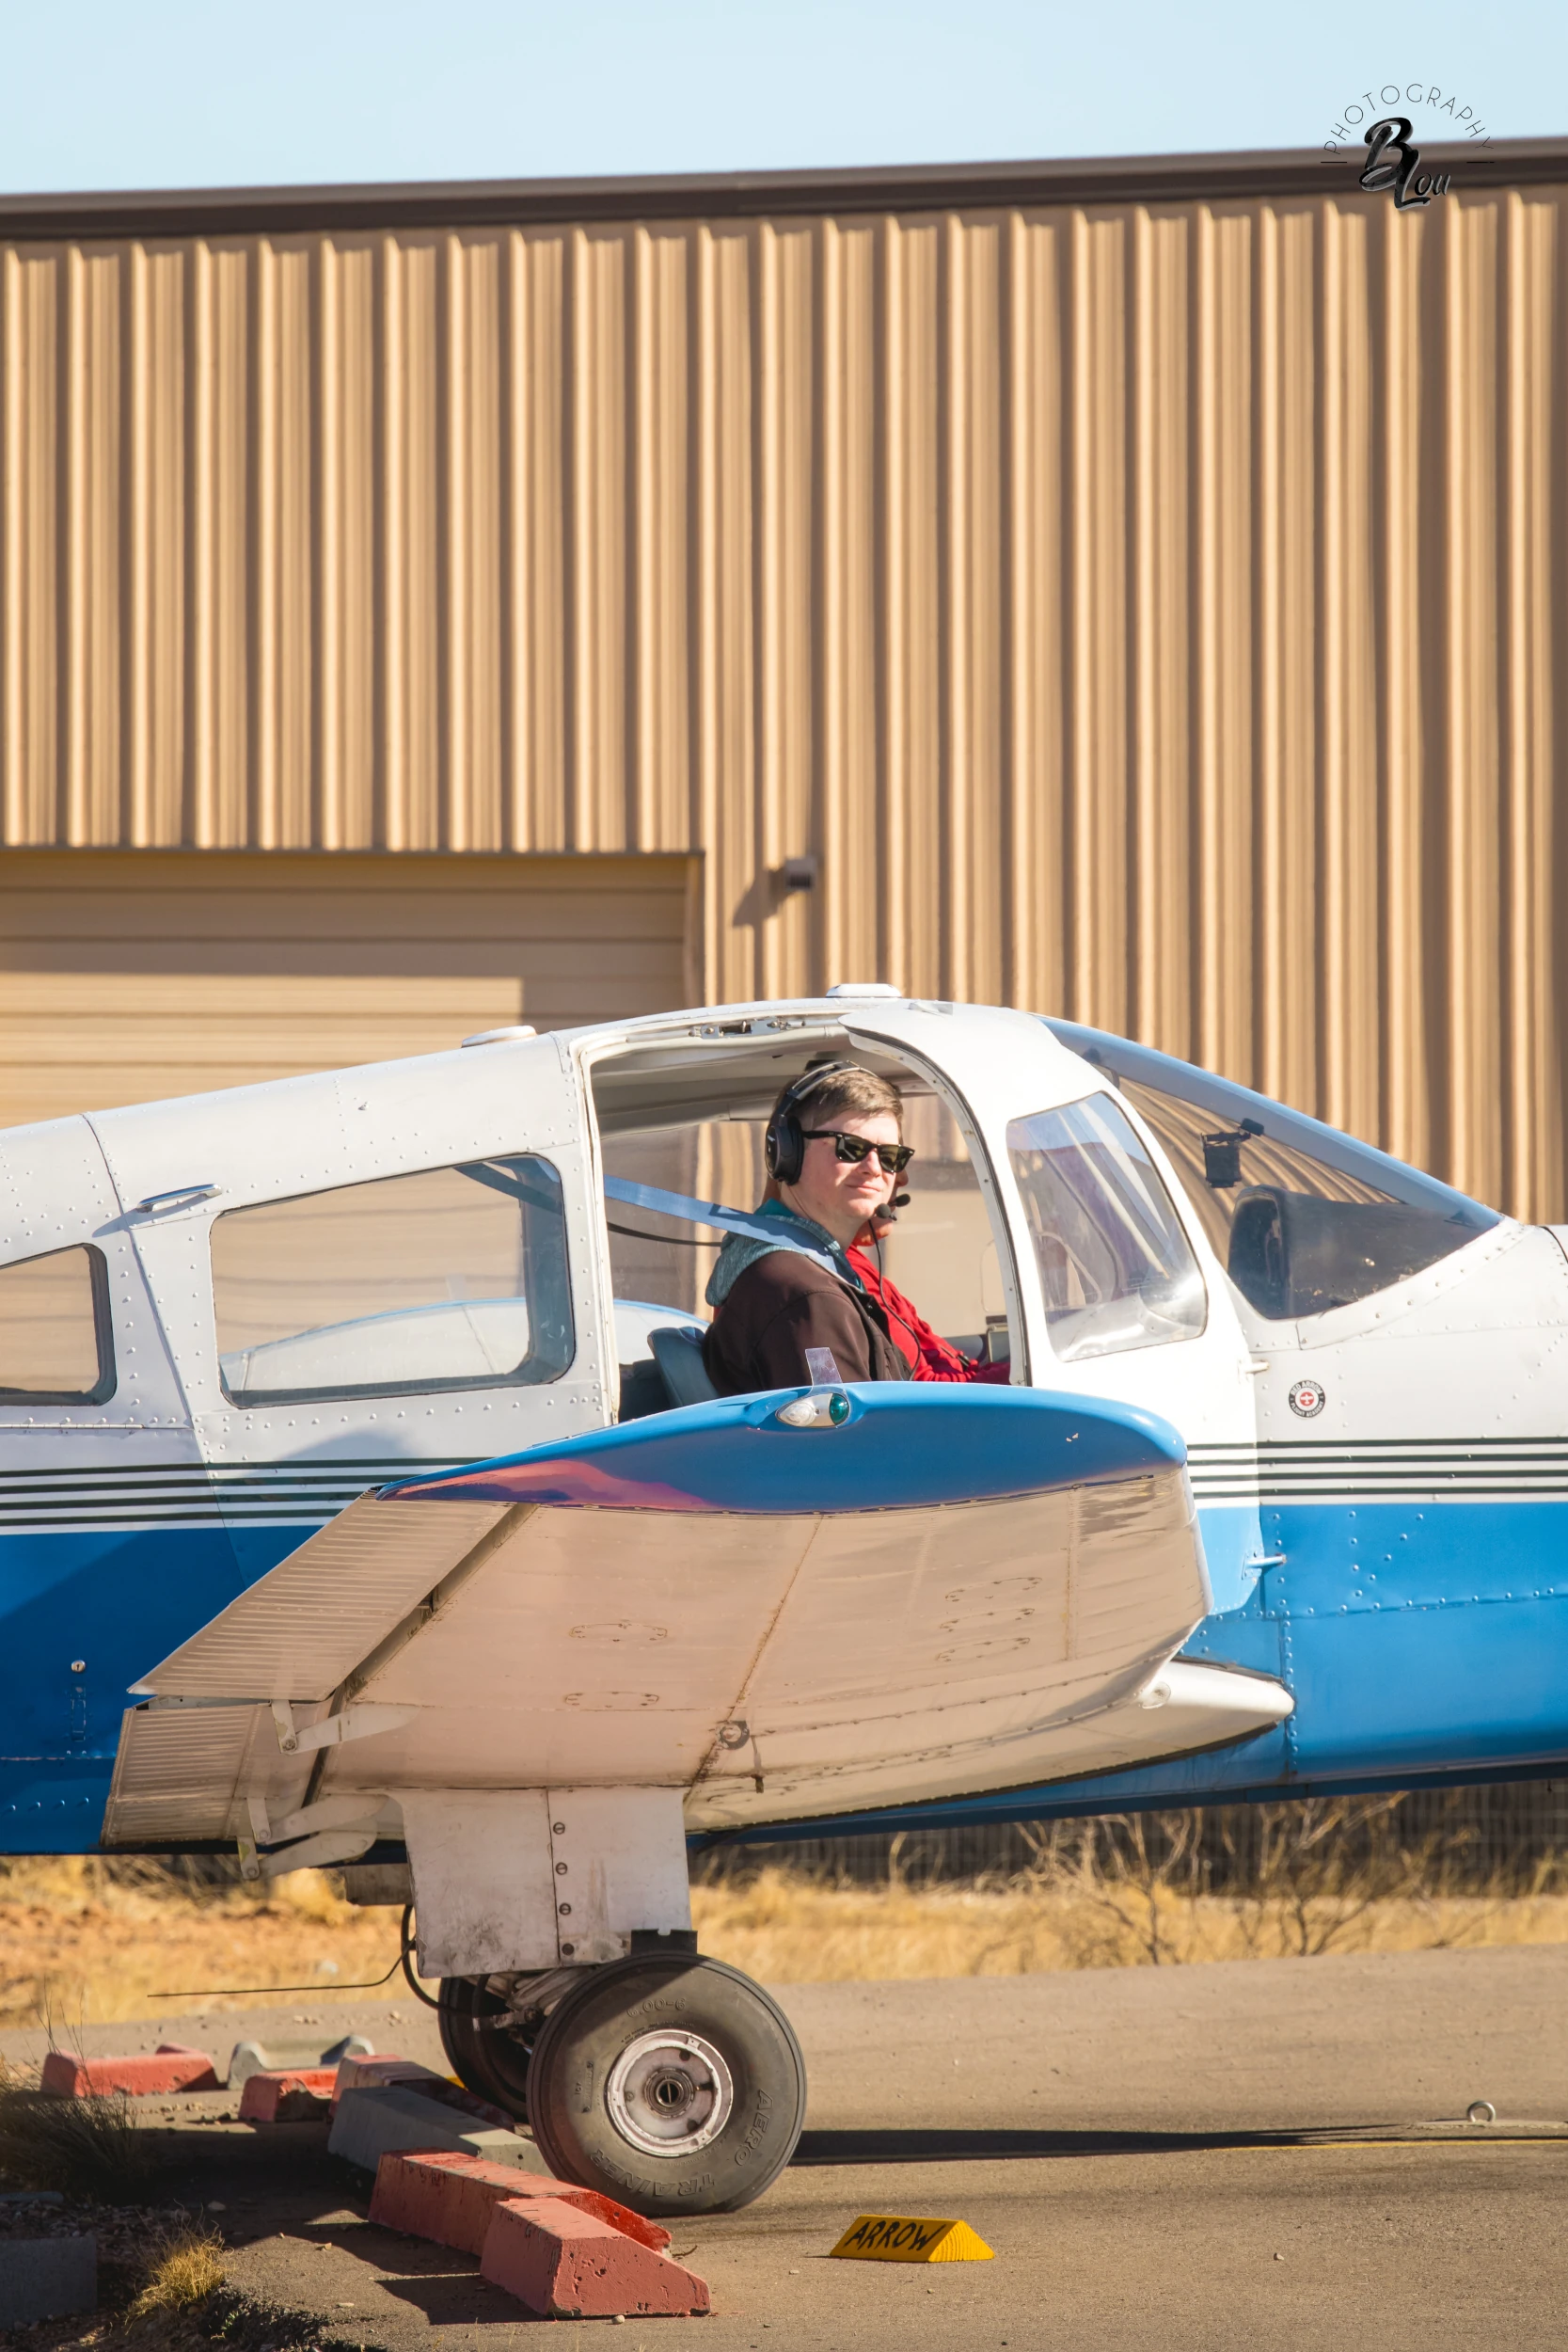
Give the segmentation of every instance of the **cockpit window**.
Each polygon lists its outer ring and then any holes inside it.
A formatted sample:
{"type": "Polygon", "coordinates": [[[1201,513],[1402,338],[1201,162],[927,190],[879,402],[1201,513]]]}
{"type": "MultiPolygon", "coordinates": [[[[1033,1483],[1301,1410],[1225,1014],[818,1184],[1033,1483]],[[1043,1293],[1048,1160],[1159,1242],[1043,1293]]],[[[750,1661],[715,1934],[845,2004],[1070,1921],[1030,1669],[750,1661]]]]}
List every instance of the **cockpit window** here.
{"type": "Polygon", "coordinates": [[[1052,1032],[1108,1075],[1151,1127],[1177,1169],[1220,1260],[1249,1304],[1266,1320],[1291,1320],[1315,1315],[1373,1295],[1439,1261],[1501,1221],[1496,1212],[1368,1145],[1232,1083],[1144,1047],[1077,1025],[1052,1020],[1052,1032]]]}
{"type": "Polygon", "coordinates": [[[1074,1361],[1199,1335],[1206,1325],[1207,1301],[1202,1278],[1165,1186],[1135,1132],[1112,1097],[1098,1093],[1075,1104],[1009,1122],[1006,1139],[1041,1273],[1049,1336],[1058,1359],[1074,1361]]]}

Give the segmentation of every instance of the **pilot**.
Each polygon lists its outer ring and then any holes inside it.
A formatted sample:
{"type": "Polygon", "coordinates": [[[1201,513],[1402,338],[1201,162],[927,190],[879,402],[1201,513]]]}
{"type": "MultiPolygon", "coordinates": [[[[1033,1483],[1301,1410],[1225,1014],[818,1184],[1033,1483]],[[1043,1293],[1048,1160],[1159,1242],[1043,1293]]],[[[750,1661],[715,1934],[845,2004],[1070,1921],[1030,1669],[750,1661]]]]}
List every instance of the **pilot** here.
{"type": "Polygon", "coordinates": [[[724,1242],[705,1294],[717,1312],[704,1342],[704,1362],[719,1393],[733,1394],[811,1384],[819,1367],[807,1364],[807,1350],[825,1350],[843,1381],[973,1378],[991,1372],[952,1350],[953,1369],[926,1368],[919,1334],[929,1331],[863,1250],[913,1154],[902,1136],[902,1100],[893,1084],[863,1068],[840,1059],[810,1070],[781,1091],[764,1139],[768,1182],[759,1215],[781,1228],[778,1243],[734,1233],[724,1242]]]}

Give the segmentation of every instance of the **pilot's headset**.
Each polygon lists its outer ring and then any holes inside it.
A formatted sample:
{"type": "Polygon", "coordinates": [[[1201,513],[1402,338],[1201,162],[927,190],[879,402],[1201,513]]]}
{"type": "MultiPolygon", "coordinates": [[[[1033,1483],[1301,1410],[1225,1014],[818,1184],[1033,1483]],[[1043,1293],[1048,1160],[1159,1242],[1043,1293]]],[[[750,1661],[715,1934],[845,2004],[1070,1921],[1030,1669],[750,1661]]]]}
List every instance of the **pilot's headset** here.
{"type": "Polygon", "coordinates": [[[799,1181],[802,1169],[806,1138],[800,1115],[800,1104],[831,1080],[859,1066],[847,1059],[840,1058],[814,1065],[793,1082],[781,1096],[765,1133],[765,1159],[768,1175],[782,1184],[793,1184],[799,1181]]]}

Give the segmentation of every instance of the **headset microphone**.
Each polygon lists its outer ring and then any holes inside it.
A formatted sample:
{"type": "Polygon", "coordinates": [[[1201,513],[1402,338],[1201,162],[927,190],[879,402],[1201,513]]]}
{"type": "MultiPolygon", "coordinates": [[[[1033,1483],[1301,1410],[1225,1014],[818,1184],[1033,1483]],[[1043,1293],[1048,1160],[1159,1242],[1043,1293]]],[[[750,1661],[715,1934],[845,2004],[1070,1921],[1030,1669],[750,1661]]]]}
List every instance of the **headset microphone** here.
{"type": "Polygon", "coordinates": [[[873,1230],[873,1238],[879,1242],[888,1227],[896,1221],[897,1210],[909,1204],[911,1195],[907,1190],[894,1194],[890,1200],[874,1211],[870,1220],[873,1230]]]}

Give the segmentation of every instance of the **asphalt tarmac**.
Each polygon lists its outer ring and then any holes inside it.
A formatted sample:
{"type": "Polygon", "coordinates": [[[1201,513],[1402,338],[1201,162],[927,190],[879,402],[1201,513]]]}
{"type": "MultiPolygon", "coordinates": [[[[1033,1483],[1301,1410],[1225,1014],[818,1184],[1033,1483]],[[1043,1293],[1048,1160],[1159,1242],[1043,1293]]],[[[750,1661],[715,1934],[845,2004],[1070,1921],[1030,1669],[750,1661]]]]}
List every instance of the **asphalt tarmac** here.
{"type": "MultiPolygon", "coordinates": [[[[812,2111],[797,2162],[756,2206],[676,2227],[673,2248],[710,2281],[716,2311],[706,2321],[631,2322],[619,2343],[664,2352],[924,2352],[1071,2347],[1073,2352],[1416,2352],[1453,2334],[1496,2347],[1568,2345],[1568,2245],[1561,2223],[1568,2168],[1568,1946],[991,1979],[782,1988],[812,2072],[812,2111]],[[830,2261],[827,2250],[858,2212],[962,2217],[995,2249],[993,2262],[931,2266],[830,2261]],[[1477,2099],[1497,2109],[1491,2126],[1463,2121],[1477,2099]]],[[[370,2228],[360,2181],[325,2154],[323,2126],[239,2127],[218,2093],[164,2119],[172,2185],[222,2207],[233,2281],[264,2300],[318,2311],[340,2338],[393,2352],[515,2352],[534,2328],[463,2258],[370,2228]]],[[[241,2030],[302,2029],[293,2013],[273,2011],[89,2030],[87,2047],[149,2048],[159,2039],[196,2041],[224,2056],[241,2030]]],[[[343,2030],[351,2019],[381,2046],[434,2058],[429,2014],[403,2002],[300,2011],[343,2030]]],[[[39,2038],[6,2035],[0,2056],[31,2057],[39,2038]]],[[[603,2335],[597,2323],[554,2323],[568,2341],[603,2335]]]]}

